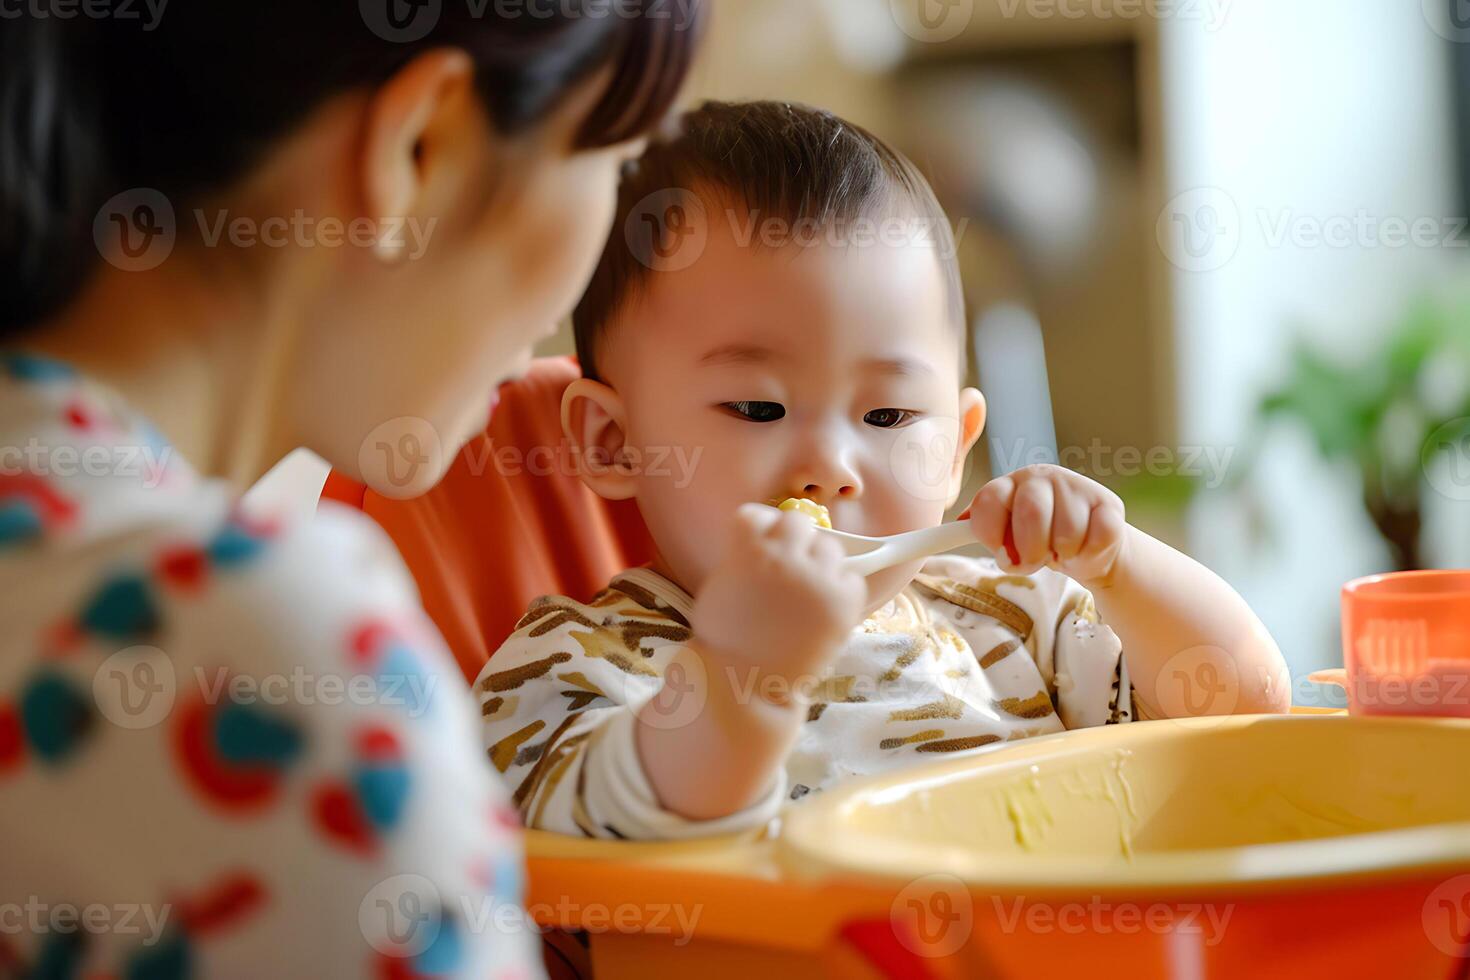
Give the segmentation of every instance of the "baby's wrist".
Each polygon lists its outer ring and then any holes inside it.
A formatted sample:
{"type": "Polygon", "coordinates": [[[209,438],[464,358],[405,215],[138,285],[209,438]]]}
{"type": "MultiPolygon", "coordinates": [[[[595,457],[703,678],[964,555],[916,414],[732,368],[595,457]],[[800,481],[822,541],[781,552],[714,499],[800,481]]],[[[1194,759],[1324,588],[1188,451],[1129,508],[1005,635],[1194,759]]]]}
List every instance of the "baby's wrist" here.
{"type": "Polygon", "coordinates": [[[710,678],[709,689],[711,696],[736,709],[763,709],[780,713],[806,710],[806,702],[799,688],[780,671],[770,669],[726,648],[695,636],[693,641],[703,657],[710,678]]]}
{"type": "Polygon", "coordinates": [[[1125,524],[1121,533],[1116,552],[1105,569],[1100,570],[1098,574],[1085,580],[1077,580],[1086,588],[1094,592],[1106,592],[1127,579],[1130,573],[1129,566],[1133,550],[1130,546],[1131,538],[1140,533],[1131,525],[1125,524]]]}

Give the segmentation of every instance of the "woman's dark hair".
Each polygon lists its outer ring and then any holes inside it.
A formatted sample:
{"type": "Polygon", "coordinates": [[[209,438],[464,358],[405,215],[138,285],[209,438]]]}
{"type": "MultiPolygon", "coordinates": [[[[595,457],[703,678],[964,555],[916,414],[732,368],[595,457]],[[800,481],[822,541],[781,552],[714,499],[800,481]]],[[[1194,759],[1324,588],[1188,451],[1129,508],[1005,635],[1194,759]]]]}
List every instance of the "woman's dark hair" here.
{"type": "Polygon", "coordinates": [[[249,171],[269,148],[326,99],[340,92],[384,82],[415,57],[434,48],[461,47],[477,64],[479,90],[493,124],[507,136],[530,128],[551,113],[569,92],[603,68],[611,73],[611,85],[584,123],[579,146],[588,149],[620,143],[649,131],[667,114],[688,72],[703,24],[702,0],[231,0],[178,0],[44,9],[32,4],[24,15],[0,20],[0,338],[57,311],[79,290],[99,255],[91,233],[98,209],[123,190],[150,187],[179,205],[225,185],[249,171]]]}

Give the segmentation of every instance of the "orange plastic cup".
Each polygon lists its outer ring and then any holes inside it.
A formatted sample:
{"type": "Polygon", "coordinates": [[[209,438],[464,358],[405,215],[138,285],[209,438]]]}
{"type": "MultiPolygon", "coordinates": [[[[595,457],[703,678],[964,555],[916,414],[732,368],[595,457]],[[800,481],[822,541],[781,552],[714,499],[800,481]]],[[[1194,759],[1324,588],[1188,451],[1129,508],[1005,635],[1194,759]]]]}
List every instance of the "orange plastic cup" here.
{"type": "Polygon", "coordinates": [[[1342,631],[1349,713],[1357,715],[1420,715],[1470,717],[1470,570],[1417,571],[1377,575],[1350,581],[1342,590],[1342,631]]]}

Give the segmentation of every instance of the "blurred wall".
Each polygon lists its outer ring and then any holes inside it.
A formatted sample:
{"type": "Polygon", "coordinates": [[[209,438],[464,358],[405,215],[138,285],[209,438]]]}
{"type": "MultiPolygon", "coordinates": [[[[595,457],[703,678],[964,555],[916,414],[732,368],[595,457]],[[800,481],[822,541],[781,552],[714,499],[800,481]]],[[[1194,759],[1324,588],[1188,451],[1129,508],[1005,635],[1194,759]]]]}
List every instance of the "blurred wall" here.
{"type": "MultiPolygon", "coordinates": [[[[1160,24],[1165,141],[1170,205],[1160,220],[1182,222],[1196,235],[1193,254],[1172,254],[1181,442],[1237,449],[1246,436],[1255,401],[1280,374],[1297,322],[1323,347],[1349,356],[1372,345],[1412,299],[1467,261],[1463,252],[1374,246],[1365,239],[1340,248],[1275,242],[1283,221],[1320,223],[1338,216],[1442,217],[1456,214],[1447,43],[1431,29],[1420,3],[1407,0],[1361,0],[1348,6],[1334,0],[1241,1],[1213,32],[1197,21],[1167,20],[1160,24]]],[[[1385,568],[1388,559],[1358,501],[1353,475],[1326,468],[1302,433],[1279,432],[1268,441],[1259,476],[1272,539],[1262,548],[1254,545],[1240,500],[1217,495],[1204,498],[1193,512],[1189,536],[1195,554],[1242,590],[1279,641],[1295,674],[1340,661],[1336,643],[1339,587],[1349,578],[1385,568]]]]}
{"type": "MultiPolygon", "coordinates": [[[[714,3],[707,39],[682,102],[691,106],[710,99],[730,101],[772,99],[800,101],[827,109],[882,134],[892,129],[896,98],[880,62],[863,60],[884,57],[864,43],[867,24],[876,29],[877,45],[897,33],[882,0],[740,0],[714,3]],[[852,16],[860,7],[868,11],[860,17],[852,16]],[[848,48],[840,47],[842,37],[848,37],[848,48]],[[879,19],[870,19],[873,10],[878,10],[879,19]]],[[[574,347],[569,323],[538,350],[544,355],[573,353],[574,347]]],[[[890,53],[902,54],[901,46],[890,53]]]]}
{"type": "Polygon", "coordinates": [[[879,133],[893,128],[896,100],[885,69],[904,52],[896,29],[883,5],[869,0],[729,0],[715,3],[710,35],[690,88],[688,101],[769,99],[801,101],[827,109],[879,133]]]}

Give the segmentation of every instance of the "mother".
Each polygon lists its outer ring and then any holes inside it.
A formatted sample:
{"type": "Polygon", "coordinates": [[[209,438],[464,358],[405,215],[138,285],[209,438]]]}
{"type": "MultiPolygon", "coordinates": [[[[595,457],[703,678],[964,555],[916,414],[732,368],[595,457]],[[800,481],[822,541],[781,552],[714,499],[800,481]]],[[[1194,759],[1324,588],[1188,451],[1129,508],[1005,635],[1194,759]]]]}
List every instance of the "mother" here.
{"type": "Polygon", "coordinates": [[[461,444],[483,427],[492,394],[576,302],[610,228],[618,170],[673,102],[688,68],[700,18],[697,0],[671,3],[256,0],[151,6],[33,4],[0,24],[0,663],[0,975],[237,976],[435,975],[522,976],[537,972],[535,945],[517,923],[520,857],[513,826],[481,756],[461,683],[388,544],[363,520],[327,515],[310,527],[267,527],[238,511],[237,494],[298,445],[395,497],[432,488],[461,444]]]}

